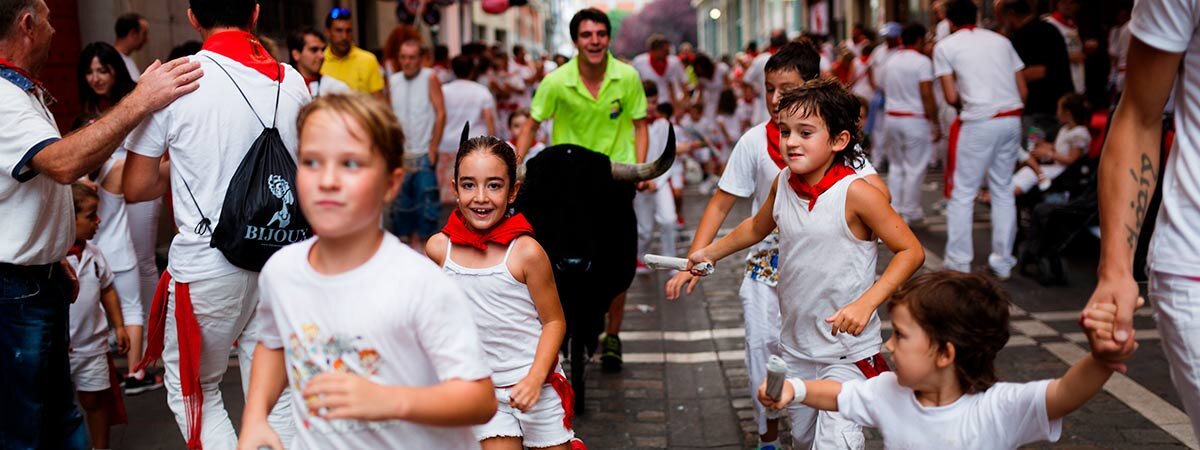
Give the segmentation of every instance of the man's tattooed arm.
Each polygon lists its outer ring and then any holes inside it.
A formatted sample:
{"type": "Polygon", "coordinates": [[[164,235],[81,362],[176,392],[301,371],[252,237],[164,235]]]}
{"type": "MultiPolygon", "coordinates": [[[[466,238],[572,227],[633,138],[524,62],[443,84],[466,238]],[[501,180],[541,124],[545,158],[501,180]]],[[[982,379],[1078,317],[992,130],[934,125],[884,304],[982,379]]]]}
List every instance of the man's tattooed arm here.
{"type": "Polygon", "coordinates": [[[1142,228],[1147,214],[1147,210],[1157,181],[1157,162],[1152,160],[1148,153],[1142,153],[1137,170],[1130,168],[1129,174],[1137,185],[1136,198],[1129,201],[1129,206],[1134,214],[1134,223],[1126,223],[1126,243],[1131,251],[1136,249],[1142,228]]]}

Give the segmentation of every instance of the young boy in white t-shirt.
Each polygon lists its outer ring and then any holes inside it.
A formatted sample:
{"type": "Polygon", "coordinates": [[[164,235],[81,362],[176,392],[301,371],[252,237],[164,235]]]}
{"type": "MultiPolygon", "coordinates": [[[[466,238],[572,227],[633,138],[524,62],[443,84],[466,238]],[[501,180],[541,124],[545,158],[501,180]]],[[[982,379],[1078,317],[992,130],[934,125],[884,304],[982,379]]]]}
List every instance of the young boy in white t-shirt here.
{"type": "MultiPolygon", "coordinates": [[[[649,250],[651,240],[656,224],[659,231],[661,247],[659,253],[670,256],[676,256],[677,220],[677,210],[670,179],[675,171],[675,167],[649,182],[650,186],[645,190],[637,192],[634,201],[638,235],[638,254],[637,270],[641,273],[647,273],[649,269],[641,259],[649,250]]],[[[672,105],[666,102],[658,103],[658,90],[656,84],[650,81],[643,81],[643,86],[647,99],[647,113],[649,142],[647,160],[656,160],[665,147],[671,125],[669,119],[674,111],[672,105]]]]}
{"type": "MultiPolygon", "coordinates": [[[[887,307],[892,318],[893,334],[884,346],[891,354],[894,370],[870,379],[849,381],[788,379],[779,400],[769,398],[763,383],[758,394],[760,402],[777,409],[796,401],[824,411],[836,411],[861,426],[878,428],[887,449],[1009,449],[1039,441],[1057,441],[1062,433],[1062,417],[1082,406],[1101,389],[1112,373],[1105,361],[1088,354],[1058,379],[1021,383],[998,382],[993,360],[1009,339],[1009,296],[987,276],[945,271],[918,276],[893,295],[887,307]]],[[[1110,339],[1114,328],[1116,305],[1108,304],[1085,310],[1081,322],[1090,339],[1110,339]]]]}
{"type": "Polygon", "coordinates": [[[280,249],[266,264],[259,279],[261,299],[256,313],[262,317],[252,368],[239,448],[284,447],[266,417],[288,384],[297,448],[386,448],[390,449],[479,448],[469,425],[486,423],[497,411],[490,373],[465,296],[435,264],[381,229],[381,214],[398,192],[402,177],[402,131],[388,107],[361,94],[322,96],[300,112],[298,201],[317,237],[280,249]]]}
{"type": "Polygon", "coordinates": [[[129,349],[129,337],[125,330],[120,302],[113,283],[115,276],[98,248],[87,242],[95,236],[99,223],[97,212],[99,199],[97,192],[90,187],[77,183],[72,186],[75,214],[75,229],[76,241],[69,251],[66,261],[75,272],[79,286],[78,294],[70,309],[70,344],[69,359],[73,381],[76,388],[80,405],[86,415],[93,449],[109,449],[110,425],[126,423],[119,410],[117,403],[120,394],[113,391],[115,377],[111,370],[108,339],[110,325],[115,330],[118,353],[125,354],[129,349]]]}

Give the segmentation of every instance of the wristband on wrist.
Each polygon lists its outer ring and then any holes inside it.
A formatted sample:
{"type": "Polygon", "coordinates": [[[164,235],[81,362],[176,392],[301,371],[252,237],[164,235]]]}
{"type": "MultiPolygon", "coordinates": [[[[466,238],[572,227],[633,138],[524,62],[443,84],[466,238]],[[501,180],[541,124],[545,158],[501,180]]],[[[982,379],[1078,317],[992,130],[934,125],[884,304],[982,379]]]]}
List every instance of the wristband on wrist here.
{"type": "Polygon", "coordinates": [[[803,379],[799,378],[790,378],[785,380],[792,385],[794,392],[794,396],[793,403],[801,403],[805,400],[807,393],[807,388],[803,379]]]}

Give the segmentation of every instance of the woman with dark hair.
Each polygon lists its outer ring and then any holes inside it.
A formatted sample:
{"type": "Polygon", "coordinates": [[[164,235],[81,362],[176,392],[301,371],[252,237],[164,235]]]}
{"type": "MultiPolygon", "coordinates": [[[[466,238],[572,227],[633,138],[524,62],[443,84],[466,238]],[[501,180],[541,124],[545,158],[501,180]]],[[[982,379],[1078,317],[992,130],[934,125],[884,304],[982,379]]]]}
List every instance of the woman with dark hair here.
{"type": "MultiPolygon", "coordinates": [[[[100,225],[92,242],[97,246],[108,261],[114,276],[114,286],[120,299],[127,333],[130,337],[129,366],[134,367],[142,357],[145,311],[157,277],[157,269],[153,264],[153,252],[159,201],[154,201],[126,205],[124,197],[122,182],[125,151],[119,148],[93,176],[98,188],[100,225]],[[148,252],[150,265],[142,264],[143,252],[148,252]]],[[[102,42],[93,42],[81,51],[77,72],[77,78],[82,108],[74,128],[87,126],[133,90],[135,85],[118,51],[112,45],[102,42]]],[[[126,375],[124,388],[127,394],[135,394],[162,386],[151,377],[147,378],[144,373],[126,375]]]]}
{"type": "Polygon", "coordinates": [[[118,51],[108,43],[96,42],[87,45],[81,52],[77,69],[77,82],[80,94],[82,110],[80,119],[76,125],[82,125],[97,117],[134,89],[135,84],[118,51]]]}

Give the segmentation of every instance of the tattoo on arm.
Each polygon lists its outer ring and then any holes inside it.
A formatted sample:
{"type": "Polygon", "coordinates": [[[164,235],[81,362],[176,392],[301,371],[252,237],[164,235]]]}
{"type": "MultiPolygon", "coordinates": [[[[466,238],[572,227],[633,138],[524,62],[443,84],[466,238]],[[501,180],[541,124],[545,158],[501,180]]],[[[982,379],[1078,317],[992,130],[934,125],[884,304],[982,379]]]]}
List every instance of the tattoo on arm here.
{"type": "Polygon", "coordinates": [[[1130,249],[1135,249],[1137,245],[1155,183],[1157,179],[1156,169],[1148,153],[1141,153],[1140,169],[1136,171],[1130,167],[1129,172],[1134,181],[1138,184],[1136,199],[1130,201],[1129,205],[1135,216],[1133,225],[1126,224],[1127,238],[1127,243],[1130,249]]]}

